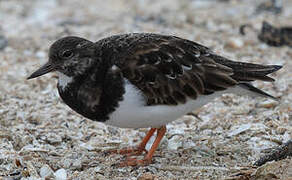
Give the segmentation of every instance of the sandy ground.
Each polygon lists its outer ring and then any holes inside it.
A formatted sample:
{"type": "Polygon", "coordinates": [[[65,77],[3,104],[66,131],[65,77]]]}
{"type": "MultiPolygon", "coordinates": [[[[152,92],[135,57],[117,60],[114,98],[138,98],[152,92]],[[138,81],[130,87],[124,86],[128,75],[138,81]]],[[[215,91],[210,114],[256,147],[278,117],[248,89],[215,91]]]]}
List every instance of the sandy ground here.
{"type": "Polygon", "coordinates": [[[292,177],[292,160],[288,158],[280,161],[268,163],[258,168],[251,165],[270,148],[275,147],[292,138],[292,49],[288,47],[277,48],[268,46],[258,41],[255,32],[248,31],[246,37],[238,34],[239,25],[249,23],[259,30],[264,19],[277,26],[291,25],[292,13],[292,0],[284,0],[284,12],[277,17],[271,13],[254,14],[256,4],[263,1],[243,0],[220,2],[215,1],[167,0],[119,0],[82,0],[0,0],[0,47],[8,43],[7,47],[0,51],[0,179],[45,179],[134,179],[239,179],[244,177],[253,179],[274,178],[287,179],[292,177]],[[120,156],[105,156],[103,150],[136,145],[148,129],[121,129],[88,120],[78,115],[61,102],[56,87],[56,76],[52,74],[30,81],[25,79],[28,75],[47,60],[48,46],[57,39],[67,35],[76,35],[95,41],[103,37],[124,32],[156,32],[175,35],[196,41],[210,47],[220,54],[235,60],[265,64],[283,64],[284,68],[270,76],[278,80],[272,83],[254,82],[256,86],[279,98],[279,102],[266,99],[226,95],[186,116],[168,125],[168,132],[155,155],[153,164],[146,167],[137,167],[115,168],[110,166],[123,158],[120,156]]]}

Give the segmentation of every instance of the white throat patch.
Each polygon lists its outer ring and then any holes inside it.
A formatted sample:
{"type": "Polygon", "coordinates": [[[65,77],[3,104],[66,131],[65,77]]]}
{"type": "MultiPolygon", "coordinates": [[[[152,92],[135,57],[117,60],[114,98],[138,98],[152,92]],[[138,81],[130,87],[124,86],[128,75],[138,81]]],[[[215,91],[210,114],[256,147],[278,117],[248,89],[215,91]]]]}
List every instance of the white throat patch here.
{"type": "Polygon", "coordinates": [[[58,83],[62,90],[66,90],[65,89],[69,83],[71,83],[73,81],[73,77],[70,77],[60,72],[57,72],[58,76],[59,76],[58,81],[58,83]]]}

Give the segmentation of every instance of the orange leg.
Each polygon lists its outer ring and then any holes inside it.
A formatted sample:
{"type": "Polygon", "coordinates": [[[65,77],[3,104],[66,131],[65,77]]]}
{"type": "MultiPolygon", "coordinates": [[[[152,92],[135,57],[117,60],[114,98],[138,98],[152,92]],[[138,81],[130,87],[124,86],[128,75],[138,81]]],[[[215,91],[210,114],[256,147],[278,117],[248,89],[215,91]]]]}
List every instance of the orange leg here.
{"type": "Polygon", "coordinates": [[[143,139],[141,143],[136,147],[129,147],[121,149],[110,150],[108,153],[113,154],[118,154],[130,156],[136,155],[140,155],[144,152],[148,152],[147,151],[145,148],[146,145],[157,129],[155,128],[151,128],[143,139]]]}
{"type": "MultiPolygon", "coordinates": [[[[157,136],[155,140],[150,149],[143,159],[140,160],[132,158],[127,158],[127,160],[119,164],[120,167],[129,166],[144,166],[150,164],[155,151],[159,145],[159,144],[166,132],[166,126],[162,126],[161,128],[157,129],[157,136]]],[[[147,135],[143,140],[141,144],[139,145],[143,145],[144,141],[147,138],[147,135]]],[[[152,128],[149,132],[153,129],[154,129],[155,132],[155,128],[152,128]]],[[[147,139],[149,140],[152,135],[147,139]]],[[[148,135],[150,133],[146,134],[148,135]]],[[[145,147],[146,143],[144,146],[145,147]]]]}

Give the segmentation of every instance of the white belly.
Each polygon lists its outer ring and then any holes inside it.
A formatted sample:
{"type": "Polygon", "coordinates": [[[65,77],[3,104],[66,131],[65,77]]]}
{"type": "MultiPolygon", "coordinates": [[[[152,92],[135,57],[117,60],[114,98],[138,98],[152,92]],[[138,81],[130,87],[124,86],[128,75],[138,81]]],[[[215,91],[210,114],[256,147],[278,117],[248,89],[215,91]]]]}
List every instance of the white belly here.
{"type": "MultiPolygon", "coordinates": [[[[111,125],[124,128],[138,128],[155,127],[159,127],[175,120],[189,112],[201,107],[214,99],[214,98],[220,96],[227,91],[222,91],[214,93],[211,95],[204,96],[200,96],[195,100],[188,100],[185,104],[175,105],[169,106],[165,105],[145,106],[145,101],[143,96],[139,90],[133,86],[130,82],[126,82],[124,98],[119,104],[119,107],[110,115],[110,119],[105,122],[105,124],[111,125]]],[[[234,87],[230,89],[235,89],[234,87]]]]}

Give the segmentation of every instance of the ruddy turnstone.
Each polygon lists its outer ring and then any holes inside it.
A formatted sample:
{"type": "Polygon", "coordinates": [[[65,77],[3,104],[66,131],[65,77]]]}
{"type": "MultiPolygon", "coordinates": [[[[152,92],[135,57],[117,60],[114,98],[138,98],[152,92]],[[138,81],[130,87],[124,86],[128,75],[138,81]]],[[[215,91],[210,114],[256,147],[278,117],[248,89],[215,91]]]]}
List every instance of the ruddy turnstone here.
{"type": "Polygon", "coordinates": [[[145,146],[153,134],[157,131],[156,139],[143,159],[128,158],[119,165],[124,166],[146,165],[151,163],[152,157],[166,131],[166,124],[173,121],[191,111],[201,107],[216,97],[229,92],[239,94],[245,94],[275,98],[251,85],[250,82],[255,80],[274,81],[268,74],[281,69],[279,65],[262,65],[232,61],[216,54],[206,47],[195,42],[173,36],[145,33],[134,33],[113,36],[100,40],[95,43],[83,38],[71,36],[60,39],[53,43],[49,51],[49,59],[47,63],[30,75],[27,79],[32,79],[50,72],[56,71],[59,75],[57,87],[60,95],[64,102],[75,111],[88,119],[123,128],[151,128],[138,147],[112,151],[120,154],[137,155],[142,154],[145,150],[145,146]]]}

